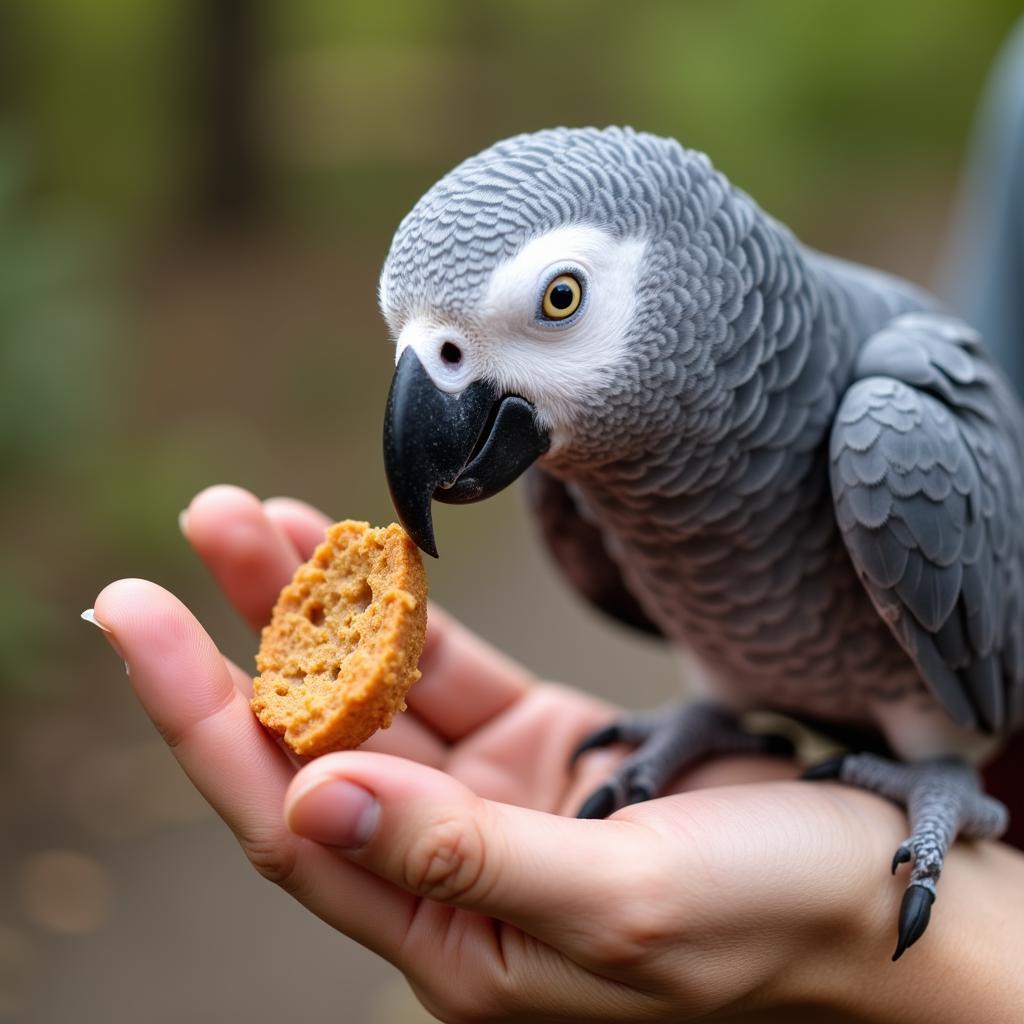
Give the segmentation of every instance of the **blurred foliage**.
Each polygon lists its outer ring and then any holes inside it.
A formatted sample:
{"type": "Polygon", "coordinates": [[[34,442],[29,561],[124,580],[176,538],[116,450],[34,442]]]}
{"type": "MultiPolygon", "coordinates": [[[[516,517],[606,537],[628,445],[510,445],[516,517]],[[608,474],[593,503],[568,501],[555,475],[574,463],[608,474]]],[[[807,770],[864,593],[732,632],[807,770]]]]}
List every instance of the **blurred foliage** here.
{"type": "Polygon", "coordinates": [[[182,66],[193,44],[185,29],[189,4],[174,0],[4,0],[7,44],[0,52],[15,63],[14,108],[32,137],[40,186],[56,193],[76,196],[122,224],[158,203],[166,210],[183,172],[177,158],[184,129],[179,91],[188,69],[182,66]]]}
{"type": "MultiPolygon", "coordinates": [[[[387,516],[376,434],[389,353],[375,308],[374,281],[394,226],[423,190],[452,164],[504,135],[555,124],[630,123],[706,150],[729,175],[814,244],[847,243],[886,264],[904,267],[877,239],[857,247],[866,207],[917,224],[951,188],[985,68],[1020,6],[1011,0],[843,4],[835,0],[636,0],[479,2],[475,0],[146,0],[5,0],[0,16],[0,107],[11,127],[0,139],[0,454],[5,482],[20,498],[2,513],[8,535],[20,537],[0,601],[9,670],[22,677],[57,614],[67,614],[97,579],[135,571],[180,585],[196,572],[169,523],[194,490],[215,479],[229,478],[263,492],[296,491],[340,512],[387,516]],[[26,552],[59,532],[63,577],[40,577],[26,552]],[[245,198],[228,238],[214,205],[229,202],[232,180],[245,198]]],[[[54,644],[32,677],[66,678],[64,645],[54,644]]],[[[463,529],[487,531],[486,518],[462,517],[463,529]]]]}
{"type": "Polygon", "coordinates": [[[103,387],[99,377],[104,349],[111,332],[109,297],[100,294],[102,275],[95,270],[100,257],[98,240],[59,211],[23,206],[28,189],[27,156],[10,135],[0,134],[0,436],[0,460],[6,489],[25,475],[53,469],[76,457],[100,410],[103,387]]]}
{"type": "MultiPolygon", "coordinates": [[[[259,26],[260,143],[279,176],[272,194],[283,209],[321,223],[326,212],[349,230],[392,221],[424,185],[452,162],[505,135],[558,123],[623,122],[676,137],[711,154],[724,170],[782,217],[799,220],[810,196],[834,192],[836,181],[864,189],[864,175],[881,172],[907,178],[932,161],[954,161],[960,152],[980,81],[996,47],[1021,8],[1017,0],[914,0],[843,3],[838,0],[636,0],[565,0],[554,9],[546,1],[390,0],[386,3],[293,0],[273,4],[252,0],[248,17],[259,26]]],[[[204,0],[82,0],[8,0],[22,51],[24,105],[45,158],[47,184],[97,202],[123,225],[144,225],[178,216],[196,158],[194,128],[204,98],[196,93],[196,41],[204,25],[204,0]]]]}
{"type": "MultiPolygon", "coordinates": [[[[16,878],[16,852],[85,843],[116,863],[118,913],[89,961],[87,943],[46,944],[34,996],[43,1020],[121,1020],[135,1004],[148,1019],[280,1019],[297,988],[309,998],[309,1016],[337,1015],[337,994],[320,982],[348,962],[351,1019],[367,1020],[367,969],[309,930],[280,945],[291,987],[252,973],[268,916],[288,913],[247,888],[223,914],[238,862],[200,842],[190,862],[161,834],[136,879],[145,900],[124,895],[133,848],[103,847],[96,822],[123,823],[127,805],[166,808],[167,796],[131,753],[149,730],[106,643],[77,617],[107,580],[133,574],[157,580],[185,599],[224,650],[251,667],[255,640],[220,598],[175,528],[176,514],[199,488],[224,479],[264,494],[295,493],[335,514],[384,521],[392,514],[381,467],[379,428],[392,357],[375,305],[375,281],[395,226],[419,195],[448,168],[501,137],[553,125],[628,123],[708,151],[718,166],[810,243],[926,280],[942,237],[977,95],[999,43],[1020,13],[1020,0],[631,0],[76,0],[0,0],[0,537],[0,700],[9,739],[0,750],[2,873],[16,878]],[[171,924],[168,947],[146,945],[171,924]],[[111,987],[107,963],[124,966],[111,987]],[[77,811],[65,797],[86,793],[77,811]],[[166,988],[167,962],[179,984],[166,988]]],[[[443,560],[430,566],[432,595],[536,670],[642,706],[665,698],[676,684],[668,659],[597,624],[571,603],[531,542],[515,492],[470,509],[436,509],[443,560]]],[[[19,939],[4,920],[0,946],[19,939]]],[[[0,968],[0,1016],[8,994],[0,968]]]]}
{"type": "Polygon", "coordinates": [[[78,218],[50,203],[29,202],[30,159],[12,132],[0,132],[0,492],[4,497],[4,569],[0,582],[0,687],[51,692],[57,675],[39,671],[39,665],[62,660],[52,646],[58,625],[50,589],[36,559],[25,548],[27,518],[37,514],[37,501],[59,480],[78,476],[92,444],[100,443],[111,427],[103,406],[109,392],[103,377],[113,326],[112,296],[101,268],[107,253],[96,235],[78,218]]]}

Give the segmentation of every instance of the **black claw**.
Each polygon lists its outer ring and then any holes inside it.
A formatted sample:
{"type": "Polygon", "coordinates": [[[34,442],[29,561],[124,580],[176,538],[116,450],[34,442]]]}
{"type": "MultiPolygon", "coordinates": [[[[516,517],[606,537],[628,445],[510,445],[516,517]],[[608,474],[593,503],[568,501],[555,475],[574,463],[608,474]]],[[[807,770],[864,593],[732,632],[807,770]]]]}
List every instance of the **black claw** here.
{"type": "Polygon", "coordinates": [[[787,758],[792,758],[795,753],[795,747],[792,741],[787,737],[780,734],[767,734],[762,737],[763,741],[763,753],[772,756],[777,756],[787,758]]]}
{"type": "Polygon", "coordinates": [[[627,791],[626,804],[629,805],[644,802],[653,799],[656,795],[654,788],[645,783],[632,783],[627,791]]]}
{"type": "Polygon", "coordinates": [[[581,819],[603,819],[618,809],[619,804],[617,791],[610,785],[605,784],[589,796],[575,816],[581,819]]]}
{"type": "Polygon", "coordinates": [[[934,900],[934,895],[931,890],[920,885],[912,884],[907,889],[902,900],[899,917],[898,943],[892,958],[894,962],[913,944],[920,938],[929,923],[931,907],[934,900]]]}
{"type": "Polygon", "coordinates": [[[801,779],[814,781],[840,778],[845,757],[837,757],[806,768],[801,775],[801,779]]]}
{"type": "Polygon", "coordinates": [[[607,746],[622,739],[622,730],[620,725],[613,723],[591,734],[578,745],[570,757],[570,766],[574,765],[580,756],[590,750],[607,746]]]}
{"type": "Polygon", "coordinates": [[[893,857],[891,868],[892,874],[895,875],[897,869],[901,864],[909,862],[912,856],[910,849],[904,845],[898,848],[893,857]]]}

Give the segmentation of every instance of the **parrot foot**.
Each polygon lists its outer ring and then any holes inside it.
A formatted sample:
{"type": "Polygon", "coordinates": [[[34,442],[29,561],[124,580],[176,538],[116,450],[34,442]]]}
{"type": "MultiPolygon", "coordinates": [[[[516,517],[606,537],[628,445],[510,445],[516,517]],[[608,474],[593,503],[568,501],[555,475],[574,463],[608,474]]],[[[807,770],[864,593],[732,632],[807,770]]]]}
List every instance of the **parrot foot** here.
{"type": "Polygon", "coordinates": [[[996,838],[1004,832],[1008,823],[1008,811],[1002,803],[984,794],[977,774],[966,762],[954,757],[944,757],[904,765],[872,754],[854,754],[828,761],[807,770],[803,777],[809,779],[836,779],[889,798],[907,808],[912,834],[896,849],[891,866],[893,875],[902,864],[912,862],[910,877],[900,908],[897,946],[892,959],[897,960],[924,932],[928,924],[937,884],[949,846],[959,834],[967,838],[996,838]]]}
{"type": "Polygon", "coordinates": [[[731,712],[710,704],[698,703],[627,716],[593,733],[578,746],[571,757],[572,765],[587,751],[617,743],[629,744],[638,748],[617,767],[608,781],[588,797],[576,816],[582,818],[604,818],[622,807],[654,798],[685,768],[710,755],[732,753],[793,755],[793,745],[780,735],[759,735],[745,731],[731,712]]]}

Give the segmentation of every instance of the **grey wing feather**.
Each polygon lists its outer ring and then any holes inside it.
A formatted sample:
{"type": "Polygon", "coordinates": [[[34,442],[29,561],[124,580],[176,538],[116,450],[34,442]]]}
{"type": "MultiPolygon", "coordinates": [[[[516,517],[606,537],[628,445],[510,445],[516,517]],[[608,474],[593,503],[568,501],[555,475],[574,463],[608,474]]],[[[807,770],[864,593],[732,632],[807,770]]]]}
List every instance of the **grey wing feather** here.
{"type": "Polygon", "coordinates": [[[571,494],[562,482],[535,466],[525,475],[527,497],[548,547],[565,576],[580,594],[601,611],[624,624],[646,633],[661,637],[664,633],[651,620],[625,584],[618,566],[609,555],[599,528],[582,516],[571,494]]]}
{"type": "Polygon", "coordinates": [[[911,314],[898,318],[868,341],[858,356],[854,381],[842,399],[831,433],[830,474],[837,519],[852,561],[876,607],[914,661],[928,687],[958,724],[998,733],[1020,725],[1024,708],[1024,439],[1024,409],[984,353],[978,335],[961,322],[932,314],[911,314]]]}

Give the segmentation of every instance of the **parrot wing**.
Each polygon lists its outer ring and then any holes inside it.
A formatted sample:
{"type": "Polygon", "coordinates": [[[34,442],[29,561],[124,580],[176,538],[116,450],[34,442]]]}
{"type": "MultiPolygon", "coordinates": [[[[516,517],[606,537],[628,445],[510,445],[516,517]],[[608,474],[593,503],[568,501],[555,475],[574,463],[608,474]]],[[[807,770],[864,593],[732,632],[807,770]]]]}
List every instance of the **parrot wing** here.
{"type": "Polygon", "coordinates": [[[870,339],[859,354],[852,384],[843,397],[831,432],[830,475],[837,520],[854,566],[877,609],[914,662],[928,688],[958,724],[991,732],[1007,732],[1024,716],[1024,410],[982,349],[979,335],[958,320],[931,314],[902,315],[870,339]]]}
{"type": "Polygon", "coordinates": [[[564,574],[578,592],[601,611],[624,624],[646,633],[660,637],[665,634],[651,620],[625,584],[620,569],[610,556],[599,528],[582,515],[572,495],[564,483],[535,466],[530,469],[525,478],[527,498],[548,548],[564,574]]]}

